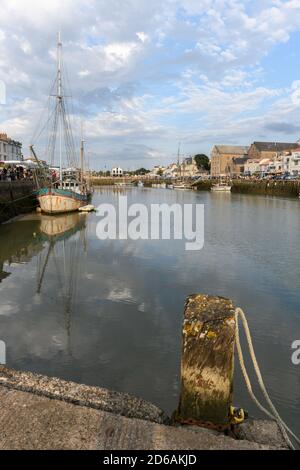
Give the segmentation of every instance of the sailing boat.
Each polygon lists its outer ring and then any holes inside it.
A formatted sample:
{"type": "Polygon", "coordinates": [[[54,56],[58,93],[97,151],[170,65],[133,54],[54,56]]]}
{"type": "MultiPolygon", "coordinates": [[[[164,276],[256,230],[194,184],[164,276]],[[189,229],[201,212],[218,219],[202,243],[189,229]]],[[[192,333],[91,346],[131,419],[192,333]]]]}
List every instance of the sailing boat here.
{"type": "Polygon", "coordinates": [[[183,162],[181,165],[180,162],[180,158],[181,142],[179,142],[178,149],[178,150],[177,169],[179,173],[180,177],[180,181],[175,184],[174,184],[172,189],[180,190],[184,190],[191,189],[191,186],[188,184],[184,182],[184,174],[182,178],[182,168],[183,162]]]}
{"type": "MultiPolygon", "coordinates": [[[[56,214],[77,211],[81,207],[86,205],[91,195],[90,191],[84,177],[84,143],[82,139],[81,144],[81,167],[79,171],[77,167],[76,156],[72,131],[66,105],[64,92],[65,90],[62,71],[62,44],[60,34],[58,35],[57,54],[57,73],[55,82],[56,86],[56,94],[50,96],[55,96],[55,108],[53,114],[53,125],[49,137],[48,150],[53,162],[56,151],[56,146],[57,134],[59,138],[59,174],[54,173],[43,176],[42,185],[38,184],[37,196],[42,212],[50,214],[56,214]],[[69,168],[63,169],[63,148],[66,158],[69,168]]],[[[34,157],[39,164],[40,162],[36,155],[32,145],[30,148],[34,157]]]]}

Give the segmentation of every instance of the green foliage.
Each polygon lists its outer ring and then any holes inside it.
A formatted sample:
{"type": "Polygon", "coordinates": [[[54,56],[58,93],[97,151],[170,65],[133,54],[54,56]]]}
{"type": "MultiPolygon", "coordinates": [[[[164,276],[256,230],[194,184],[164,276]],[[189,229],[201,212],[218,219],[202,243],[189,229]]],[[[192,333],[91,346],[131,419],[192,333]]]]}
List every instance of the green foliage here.
{"type": "Polygon", "coordinates": [[[134,173],[134,174],[139,175],[145,175],[151,172],[149,171],[151,170],[148,170],[144,168],[141,168],[137,170],[134,173]]]}
{"type": "Polygon", "coordinates": [[[194,156],[194,157],[197,167],[200,170],[204,170],[209,171],[210,169],[210,161],[208,157],[204,154],[198,154],[194,156]]]}

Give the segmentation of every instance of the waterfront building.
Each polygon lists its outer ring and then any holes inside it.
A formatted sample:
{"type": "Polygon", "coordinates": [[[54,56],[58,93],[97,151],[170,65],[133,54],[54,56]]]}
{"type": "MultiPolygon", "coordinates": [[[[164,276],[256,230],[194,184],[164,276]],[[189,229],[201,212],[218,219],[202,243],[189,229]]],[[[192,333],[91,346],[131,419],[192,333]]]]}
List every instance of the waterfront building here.
{"type": "Polygon", "coordinates": [[[245,166],[248,160],[248,156],[245,156],[241,157],[234,157],[229,164],[229,171],[231,176],[241,176],[245,171],[245,166]]]}
{"type": "Polygon", "coordinates": [[[122,177],[124,172],[123,171],[120,167],[115,167],[113,168],[112,168],[111,172],[111,176],[114,177],[122,177]]]}
{"type": "Polygon", "coordinates": [[[173,163],[163,170],[163,176],[167,178],[191,178],[203,175],[209,174],[209,172],[205,170],[199,170],[194,157],[190,156],[191,157],[184,158],[182,162],[178,166],[178,163],[173,163]]]}
{"type": "Polygon", "coordinates": [[[198,175],[201,176],[194,158],[193,157],[189,157],[184,159],[179,168],[179,174],[181,177],[190,178],[198,175]]]}
{"type": "Polygon", "coordinates": [[[215,145],[212,150],[211,155],[211,176],[213,177],[226,176],[230,174],[231,165],[234,158],[246,158],[248,153],[248,146],[220,145],[215,145]]]}
{"type": "Polygon", "coordinates": [[[273,159],[268,168],[268,173],[272,174],[276,174],[278,175],[283,173],[283,157],[284,156],[280,155],[279,156],[273,159]]]}
{"type": "Polygon", "coordinates": [[[290,175],[295,176],[299,176],[300,174],[300,148],[296,148],[292,153],[290,162],[289,171],[290,175]]]}
{"type": "Polygon", "coordinates": [[[176,163],[172,163],[166,168],[165,169],[163,173],[163,176],[167,178],[177,178],[179,175],[179,168],[177,164],[176,163]]]}
{"type": "Polygon", "coordinates": [[[260,173],[262,174],[266,174],[270,173],[270,169],[274,162],[274,160],[267,158],[260,160],[259,165],[260,169],[260,173]]]}
{"type": "Polygon", "coordinates": [[[149,177],[153,177],[164,176],[165,174],[166,168],[162,166],[158,165],[156,165],[151,171],[148,175],[149,177]]]}
{"type": "Polygon", "coordinates": [[[292,152],[286,153],[286,154],[282,156],[282,162],[283,172],[293,176],[299,176],[300,174],[300,148],[298,147],[292,152]]]}
{"type": "Polygon", "coordinates": [[[272,160],[281,154],[285,152],[289,152],[299,147],[299,143],[292,143],[270,142],[255,142],[249,147],[248,155],[249,159],[256,159],[260,160],[265,159],[272,159],[272,160]]]}
{"type": "Polygon", "coordinates": [[[22,152],[22,144],[19,142],[14,140],[9,137],[8,137],[6,133],[0,133],[0,161],[20,161],[23,159],[22,152]]]}
{"type": "Polygon", "coordinates": [[[251,176],[260,172],[260,168],[259,164],[260,160],[258,159],[248,159],[245,164],[244,167],[244,173],[251,176]]]}

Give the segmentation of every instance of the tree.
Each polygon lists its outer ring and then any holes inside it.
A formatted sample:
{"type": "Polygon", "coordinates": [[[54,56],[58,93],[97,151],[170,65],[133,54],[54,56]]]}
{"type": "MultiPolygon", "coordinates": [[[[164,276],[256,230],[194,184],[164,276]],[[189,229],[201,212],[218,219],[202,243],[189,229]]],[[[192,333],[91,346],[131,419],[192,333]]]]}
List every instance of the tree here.
{"type": "Polygon", "coordinates": [[[146,175],[147,173],[151,173],[149,172],[151,171],[144,168],[141,168],[137,170],[134,173],[137,175],[146,175]]]}
{"type": "Polygon", "coordinates": [[[194,157],[198,170],[204,170],[209,171],[210,169],[210,161],[208,157],[204,154],[198,154],[194,156],[194,157]]]}

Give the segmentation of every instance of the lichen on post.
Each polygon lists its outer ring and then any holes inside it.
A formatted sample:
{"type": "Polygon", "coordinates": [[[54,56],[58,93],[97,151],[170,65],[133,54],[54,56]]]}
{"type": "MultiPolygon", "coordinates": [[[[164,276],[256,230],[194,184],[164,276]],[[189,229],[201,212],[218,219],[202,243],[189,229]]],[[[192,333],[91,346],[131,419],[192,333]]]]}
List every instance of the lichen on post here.
{"type": "Polygon", "coordinates": [[[221,426],[229,424],[229,408],[232,403],[234,359],[235,325],[235,309],[233,303],[230,299],[205,295],[193,295],[187,298],[184,315],[182,357],[181,360],[181,392],[179,406],[174,416],[175,420],[182,422],[186,421],[204,423],[210,423],[221,426]]]}

